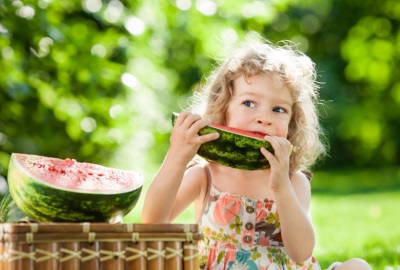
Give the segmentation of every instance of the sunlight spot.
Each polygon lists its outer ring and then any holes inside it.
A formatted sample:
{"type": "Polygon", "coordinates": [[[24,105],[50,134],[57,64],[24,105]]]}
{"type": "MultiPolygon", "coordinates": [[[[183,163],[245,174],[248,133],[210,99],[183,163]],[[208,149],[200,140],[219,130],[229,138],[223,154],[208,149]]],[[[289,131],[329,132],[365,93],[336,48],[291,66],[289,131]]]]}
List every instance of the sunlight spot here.
{"type": "Polygon", "coordinates": [[[3,133],[0,132],[0,145],[2,145],[6,144],[7,140],[7,136],[3,133]]]}
{"type": "Polygon", "coordinates": [[[48,55],[50,51],[50,46],[54,45],[54,40],[49,37],[43,37],[39,42],[39,53],[40,57],[43,57],[48,55]]]}
{"type": "Polygon", "coordinates": [[[90,117],[86,117],[81,120],[80,125],[82,130],[88,133],[91,132],[96,129],[97,124],[95,119],[94,119],[90,117]]]}
{"type": "Polygon", "coordinates": [[[244,4],[242,8],[242,13],[244,17],[250,18],[255,17],[262,14],[265,16],[267,14],[272,12],[267,12],[272,10],[272,8],[269,4],[266,10],[267,1],[266,3],[264,3],[260,1],[255,1],[253,2],[244,4]]]}
{"type": "Polygon", "coordinates": [[[124,109],[123,106],[122,106],[118,104],[119,105],[116,105],[112,106],[109,110],[109,114],[111,118],[115,119],[116,118],[123,113],[124,109]]]}
{"type": "Polygon", "coordinates": [[[129,16],[125,21],[124,25],[128,32],[135,36],[138,36],[144,33],[146,27],[145,26],[144,22],[140,18],[132,16],[129,16]]]}
{"type": "Polygon", "coordinates": [[[4,59],[8,59],[8,60],[13,58],[14,56],[14,51],[12,47],[7,47],[9,46],[5,47],[4,47],[2,51],[2,55],[4,59]]]}
{"type": "Polygon", "coordinates": [[[123,73],[121,77],[121,82],[128,87],[132,89],[134,89],[137,85],[138,87],[139,82],[137,78],[133,75],[129,73],[123,73]]]}
{"type": "Polygon", "coordinates": [[[83,114],[81,105],[77,102],[73,100],[65,100],[64,104],[64,110],[69,116],[73,118],[78,117],[83,114]]]}
{"type": "Polygon", "coordinates": [[[176,3],[177,8],[179,8],[181,10],[186,11],[184,10],[189,10],[191,8],[192,4],[191,0],[177,0],[176,3]]]}
{"type": "Polygon", "coordinates": [[[302,36],[294,36],[291,40],[297,44],[298,44],[298,48],[303,52],[307,52],[307,51],[309,47],[309,43],[307,38],[302,36]]]}
{"type": "MultiPolygon", "coordinates": [[[[392,68],[387,62],[383,61],[378,61],[374,60],[370,62],[370,64],[367,69],[367,77],[370,82],[374,84],[382,85],[386,87],[390,82],[392,70],[390,69],[392,68]]],[[[385,88],[381,88],[382,91],[385,88]]]]}
{"type": "Polygon", "coordinates": [[[315,15],[309,14],[308,14],[301,19],[301,27],[303,31],[303,32],[311,34],[313,34],[320,30],[321,25],[319,19],[315,15]]]}
{"type": "Polygon", "coordinates": [[[35,14],[35,9],[30,6],[25,5],[25,6],[20,7],[17,11],[17,15],[21,17],[29,20],[33,18],[35,14]]]}
{"type": "Polygon", "coordinates": [[[107,51],[104,45],[100,44],[95,44],[91,49],[91,53],[93,56],[97,56],[103,58],[106,56],[107,51]]]}
{"type": "Polygon", "coordinates": [[[51,0],[40,0],[38,1],[38,5],[41,9],[45,9],[47,8],[49,3],[53,1],[51,0]]]}
{"type": "Polygon", "coordinates": [[[235,30],[231,28],[230,28],[223,30],[223,31],[221,35],[222,40],[224,44],[229,44],[229,45],[233,44],[238,40],[238,36],[235,30]]]}
{"type": "Polygon", "coordinates": [[[212,16],[216,13],[218,8],[217,4],[213,1],[209,0],[197,0],[196,5],[197,10],[199,11],[206,16],[212,16]]]}
{"type": "Polygon", "coordinates": [[[83,4],[83,8],[87,11],[93,13],[95,13],[101,10],[102,6],[102,1],[100,0],[84,0],[83,4]]]}
{"type": "Polygon", "coordinates": [[[280,32],[284,31],[289,27],[290,23],[290,17],[283,13],[281,13],[277,18],[271,25],[271,28],[276,31],[280,32]]]}
{"type": "Polygon", "coordinates": [[[378,119],[366,119],[361,122],[359,133],[360,131],[360,138],[362,139],[363,143],[364,146],[370,149],[372,149],[376,147],[381,143],[382,135],[383,128],[380,120],[378,119]]]}
{"type": "Polygon", "coordinates": [[[375,219],[379,219],[382,215],[382,208],[378,205],[371,205],[368,210],[368,213],[371,218],[375,219]]]}
{"type": "Polygon", "coordinates": [[[117,43],[119,46],[124,47],[128,47],[130,45],[129,40],[126,36],[122,36],[118,38],[117,43]]]}
{"type": "Polygon", "coordinates": [[[112,0],[108,5],[104,15],[105,19],[111,23],[115,23],[116,22],[120,19],[122,14],[123,14],[124,8],[123,4],[120,1],[116,0],[112,0]]]}
{"type": "Polygon", "coordinates": [[[150,147],[150,146],[154,145],[155,138],[154,137],[153,133],[144,130],[142,131],[137,131],[136,134],[137,141],[141,142],[141,147],[146,148],[150,147]]]}
{"type": "Polygon", "coordinates": [[[160,73],[154,73],[156,74],[152,75],[153,80],[151,82],[151,86],[155,88],[156,89],[165,89],[168,84],[168,79],[164,74],[160,73]]]}
{"type": "Polygon", "coordinates": [[[123,134],[121,130],[117,128],[112,128],[107,132],[107,136],[112,142],[121,143],[123,139],[123,134]]]}
{"type": "Polygon", "coordinates": [[[4,26],[4,24],[3,26],[0,22],[0,34],[7,34],[8,32],[8,31],[4,26]]]}
{"type": "Polygon", "coordinates": [[[12,1],[12,5],[15,7],[19,7],[19,8],[23,6],[23,3],[21,1],[17,0],[16,1],[12,1]]]}

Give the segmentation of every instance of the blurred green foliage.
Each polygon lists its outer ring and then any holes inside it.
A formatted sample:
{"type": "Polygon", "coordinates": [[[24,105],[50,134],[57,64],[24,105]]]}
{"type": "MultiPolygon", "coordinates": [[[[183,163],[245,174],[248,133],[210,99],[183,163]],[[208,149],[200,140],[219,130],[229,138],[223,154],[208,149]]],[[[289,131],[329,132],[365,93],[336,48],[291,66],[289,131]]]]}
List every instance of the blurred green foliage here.
{"type": "Polygon", "coordinates": [[[322,99],[327,101],[321,108],[321,116],[331,146],[330,157],[320,164],[320,168],[391,166],[400,164],[400,86],[399,79],[400,31],[400,2],[396,0],[373,1],[369,0],[301,0],[260,1],[256,0],[152,0],[148,1],[88,0],[53,1],[49,0],[0,0],[0,175],[6,176],[9,157],[12,152],[32,153],[63,158],[67,157],[112,166],[143,171],[161,163],[169,143],[170,113],[186,107],[188,97],[209,72],[225,46],[229,46],[256,32],[275,42],[284,39],[292,40],[317,63],[322,99]]]}

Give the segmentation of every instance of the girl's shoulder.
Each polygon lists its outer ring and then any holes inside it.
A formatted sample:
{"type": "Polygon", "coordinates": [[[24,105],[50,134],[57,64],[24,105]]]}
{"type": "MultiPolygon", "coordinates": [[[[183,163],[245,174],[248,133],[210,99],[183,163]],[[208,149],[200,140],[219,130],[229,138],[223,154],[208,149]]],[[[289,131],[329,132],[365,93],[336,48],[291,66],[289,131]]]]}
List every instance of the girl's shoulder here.
{"type": "Polygon", "coordinates": [[[301,198],[305,199],[308,201],[311,195],[311,188],[310,179],[308,175],[301,171],[297,171],[291,174],[291,183],[298,197],[301,198]]]}
{"type": "Polygon", "coordinates": [[[290,174],[290,178],[293,179],[298,179],[303,181],[306,180],[307,182],[311,182],[313,175],[314,174],[310,171],[302,171],[298,170],[298,171],[293,172],[290,174]]]}
{"type": "Polygon", "coordinates": [[[186,169],[185,175],[186,174],[190,174],[199,175],[197,174],[205,176],[207,169],[207,163],[205,162],[197,162],[195,163],[189,163],[186,169]]]}
{"type": "Polygon", "coordinates": [[[184,182],[188,181],[192,184],[190,185],[194,185],[198,186],[195,188],[200,188],[202,191],[207,184],[207,180],[209,177],[209,171],[206,165],[204,164],[194,164],[189,166],[188,166],[185,172],[184,177],[184,182]]]}

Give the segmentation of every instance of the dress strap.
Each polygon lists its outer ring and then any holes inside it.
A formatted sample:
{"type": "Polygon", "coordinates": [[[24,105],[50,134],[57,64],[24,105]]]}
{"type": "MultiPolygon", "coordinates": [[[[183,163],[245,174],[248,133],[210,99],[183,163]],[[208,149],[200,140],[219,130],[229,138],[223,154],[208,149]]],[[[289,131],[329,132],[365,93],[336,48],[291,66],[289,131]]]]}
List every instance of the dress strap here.
{"type": "Polygon", "coordinates": [[[211,173],[208,167],[205,164],[204,168],[206,173],[206,191],[203,202],[204,207],[203,208],[208,204],[209,199],[210,195],[211,181],[211,173]]]}
{"type": "Polygon", "coordinates": [[[211,174],[209,168],[205,165],[201,166],[204,168],[206,175],[206,189],[205,194],[203,200],[201,212],[200,212],[201,214],[196,221],[201,223],[201,220],[204,213],[208,206],[210,198],[211,179],[211,174]]]}

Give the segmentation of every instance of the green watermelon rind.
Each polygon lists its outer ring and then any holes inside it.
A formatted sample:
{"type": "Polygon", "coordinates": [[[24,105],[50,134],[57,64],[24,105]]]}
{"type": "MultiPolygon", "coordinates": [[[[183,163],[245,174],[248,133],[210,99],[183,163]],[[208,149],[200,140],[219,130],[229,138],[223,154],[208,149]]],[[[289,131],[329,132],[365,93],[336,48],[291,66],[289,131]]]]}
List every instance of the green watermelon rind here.
{"type": "MultiPolygon", "coordinates": [[[[268,161],[260,151],[262,146],[272,153],[274,153],[273,149],[269,142],[261,139],[247,136],[210,126],[206,126],[200,130],[198,134],[203,135],[217,132],[221,135],[218,139],[202,144],[198,150],[197,154],[207,160],[216,162],[222,165],[234,168],[246,170],[256,170],[269,169],[270,165],[268,161]]],[[[172,124],[174,125],[179,114],[174,112],[172,115],[172,124]]]]}
{"type": "Polygon", "coordinates": [[[103,193],[95,193],[67,190],[49,185],[39,180],[34,178],[27,173],[16,163],[14,154],[12,154],[9,165],[8,182],[10,193],[19,209],[27,216],[33,220],[40,222],[108,222],[113,223],[119,221],[134,208],[140,196],[142,185],[131,191],[111,194],[103,193]]]}

